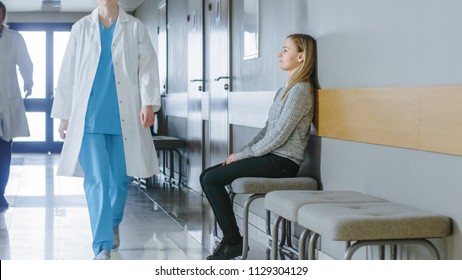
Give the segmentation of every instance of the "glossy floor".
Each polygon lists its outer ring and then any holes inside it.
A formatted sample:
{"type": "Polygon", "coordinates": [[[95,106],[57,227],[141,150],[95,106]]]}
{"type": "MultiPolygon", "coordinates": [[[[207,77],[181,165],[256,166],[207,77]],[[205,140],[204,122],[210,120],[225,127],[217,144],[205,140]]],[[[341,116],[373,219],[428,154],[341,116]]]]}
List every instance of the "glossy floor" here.
{"type": "MultiPolygon", "coordinates": [[[[20,154],[13,154],[10,179],[6,191],[6,197],[10,204],[10,210],[0,215],[0,259],[21,260],[25,259],[40,260],[64,259],[83,260],[92,259],[90,224],[84,196],[81,178],[59,177],[55,175],[58,159],[58,155],[20,154]]],[[[215,243],[212,233],[211,212],[208,202],[200,194],[187,188],[176,188],[161,183],[144,191],[131,185],[124,218],[120,228],[121,240],[120,250],[112,253],[112,259],[142,260],[203,259],[210,254],[215,243]]],[[[249,259],[267,259],[267,237],[262,231],[251,229],[249,259]]]]}

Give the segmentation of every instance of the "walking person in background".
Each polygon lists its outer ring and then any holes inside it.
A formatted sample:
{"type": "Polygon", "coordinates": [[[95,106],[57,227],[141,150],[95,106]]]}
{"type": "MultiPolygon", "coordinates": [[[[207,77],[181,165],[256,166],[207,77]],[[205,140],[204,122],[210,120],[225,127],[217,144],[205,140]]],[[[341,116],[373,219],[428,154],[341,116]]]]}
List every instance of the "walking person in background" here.
{"type": "Polygon", "coordinates": [[[207,259],[212,260],[223,260],[232,259],[242,255],[242,240],[233,210],[233,206],[225,187],[234,180],[241,177],[295,177],[304,158],[304,151],[308,142],[309,130],[314,114],[314,104],[313,75],[316,57],[315,41],[311,36],[303,34],[292,34],[287,37],[279,56],[279,67],[288,73],[288,80],[278,91],[269,112],[268,120],[265,126],[248,145],[242,148],[239,152],[231,154],[224,162],[205,170],[200,177],[201,186],[209,201],[218,223],[223,233],[222,240],[207,259]]]}
{"type": "Polygon", "coordinates": [[[12,139],[16,137],[25,137],[30,136],[25,110],[24,102],[19,87],[16,67],[18,67],[21,75],[24,81],[24,86],[25,98],[29,97],[32,93],[33,81],[33,64],[30,57],[24,40],[18,31],[11,30],[5,25],[6,9],[4,3],[0,1],[0,212],[4,212],[10,207],[4,196],[9,177],[12,152],[12,139]]]}
{"type": "Polygon", "coordinates": [[[58,175],[77,176],[83,171],[85,195],[89,212],[93,241],[94,259],[103,260],[110,259],[110,250],[117,250],[120,244],[119,225],[122,221],[128,190],[130,176],[148,178],[159,172],[156,152],[149,127],[154,124],[154,113],[160,109],[160,95],[157,57],[145,26],[137,19],[129,15],[119,7],[117,0],[98,0],[98,6],[93,12],[73,25],[68,45],[64,56],[51,115],[55,118],[61,119],[59,130],[60,136],[65,139],[58,169],[58,175]]]}

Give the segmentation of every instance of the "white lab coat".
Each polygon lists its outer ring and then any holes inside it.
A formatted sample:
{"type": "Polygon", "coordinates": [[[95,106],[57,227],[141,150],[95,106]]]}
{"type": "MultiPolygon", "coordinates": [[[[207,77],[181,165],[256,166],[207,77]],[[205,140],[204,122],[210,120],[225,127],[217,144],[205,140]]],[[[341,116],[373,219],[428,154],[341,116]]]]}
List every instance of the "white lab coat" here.
{"type": "MultiPolygon", "coordinates": [[[[159,172],[157,157],[150,130],[142,127],[139,116],[142,106],[152,105],[156,112],[160,107],[160,96],[157,57],[145,26],[137,19],[129,15],[120,8],[113,38],[112,53],[115,78],[119,103],[120,120],[124,142],[124,151],[128,176],[147,178],[159,172]]],[[[82,172],[78,160],[83,135],[86,112],[90,93],[96,73],[101,51],[98,11],[96,8],[91,14],[83,18],[73,25],[67,48],[63,60],[51,114],[53,118],[69,120],[69,124],[60,159],[57,174],[65,176],[81,176],[82,172]]]]}
{"type": "Polygon", "coordinates": [[[29,55],[27,49],[24,39],[17,31],[11,30],[4,25],[2,35],[0,39],[0,138],[6,141],[9,141],[16,137],[23,137],[30,136],[29,129],[26,117],[24,104],[19,87],[16,66],[18,66],[24,81],[24,87],[32,88],[33,65],[29,55]]]}

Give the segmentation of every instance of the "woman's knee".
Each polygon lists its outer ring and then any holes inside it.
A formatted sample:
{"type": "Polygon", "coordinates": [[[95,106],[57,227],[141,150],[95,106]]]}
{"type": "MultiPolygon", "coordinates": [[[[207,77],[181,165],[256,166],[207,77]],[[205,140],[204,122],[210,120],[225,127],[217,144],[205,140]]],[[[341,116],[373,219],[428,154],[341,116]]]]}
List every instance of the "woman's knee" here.
{"type": "Polygon", "coordinates": [[[205,171],[201,174],[200,179],[200,183],[202,188],[204,192],[207,192],[211,185],[213,185],[210,183],[214,181],[209,177],[211,177],[210,172],[207,172],[205,171]]]}
{"type": "Polygon", "coordinates": [[[224,184],[221,181],[221,177],[219,170],[216,168],[212,169],[206,170],[201,174],[200,178],[200,182],[202,187],[205,193],[211,189],[215,189],[220,187],[224,184]]]}

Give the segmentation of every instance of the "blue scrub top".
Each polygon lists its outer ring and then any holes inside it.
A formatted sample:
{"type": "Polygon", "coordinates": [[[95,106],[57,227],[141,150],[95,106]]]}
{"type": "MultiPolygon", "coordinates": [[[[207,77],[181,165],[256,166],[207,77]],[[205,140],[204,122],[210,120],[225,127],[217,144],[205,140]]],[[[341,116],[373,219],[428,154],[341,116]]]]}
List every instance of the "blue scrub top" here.
{"type": "Polygon", "coordinates": [[[101,53],[99,61],[88,104],[85,121],[85,133],[96,133],[121,135],[121,127],[119,113],[118,100],[116,88],[114,70],[112,60],[112,49],[111,49],[115,26],[117,21],[115,21],[107,30],[104,25],[100,23],[101,53]]]}

